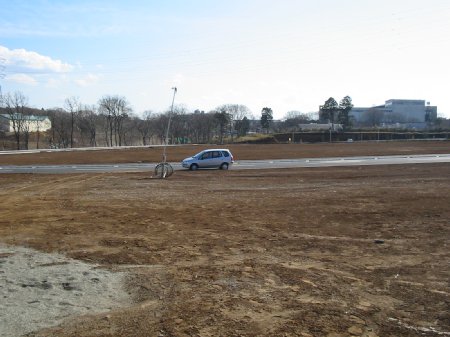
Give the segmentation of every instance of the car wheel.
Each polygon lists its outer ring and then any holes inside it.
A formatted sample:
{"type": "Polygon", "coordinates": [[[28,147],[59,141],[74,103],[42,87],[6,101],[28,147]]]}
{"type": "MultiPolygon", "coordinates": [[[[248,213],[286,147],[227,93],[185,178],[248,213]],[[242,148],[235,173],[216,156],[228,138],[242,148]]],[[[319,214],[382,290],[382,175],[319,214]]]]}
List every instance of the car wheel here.
{"type": "Polygon", "coordinates": [[[198,165],[197,164],[193,164],[190,166],[190,170],[192,171],[196,171],[198,169],[198,165]]]}
{"type": "Polygon", "coordinates": [[[229,166],[228,163],[223,163],[220,167],[220,169],[224,170],[228,170],[229,166]]]}

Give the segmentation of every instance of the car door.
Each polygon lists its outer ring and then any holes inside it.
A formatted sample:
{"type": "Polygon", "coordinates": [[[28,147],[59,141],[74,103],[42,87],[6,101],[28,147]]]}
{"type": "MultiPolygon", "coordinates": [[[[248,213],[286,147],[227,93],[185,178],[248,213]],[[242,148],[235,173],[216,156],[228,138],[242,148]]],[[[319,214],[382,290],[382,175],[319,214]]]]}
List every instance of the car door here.
{"type": "Polygon", "coordinates": [[[222,152],[220,151],[212,151],[211,167],[218,167],[222,164],[223,156],[222,152]]]}
{"type": "Polygon", "coordinates": [[[212,151],[205,151],[199,158],[198,163],[199,167],[203,168],[207,168],[212,167],[212,162],[213,160],[212,155],[212,151]]]}

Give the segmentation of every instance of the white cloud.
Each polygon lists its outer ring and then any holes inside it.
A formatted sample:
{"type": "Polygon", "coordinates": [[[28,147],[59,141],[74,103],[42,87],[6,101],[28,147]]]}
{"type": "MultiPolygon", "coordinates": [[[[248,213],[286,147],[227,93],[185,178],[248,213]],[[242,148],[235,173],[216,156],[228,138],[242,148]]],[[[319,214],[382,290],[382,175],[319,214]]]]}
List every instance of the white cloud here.
{"type": "Polygon", "coordinates": [[[5,77],[6,80],[23,84],[32,85],[36,85],[37,83],[36,79],[31,76],[24,74],[12,74],[14,75],[9,75],[5,77]]]}
{"type": "Polygon", "coordinates": [[[73,66],[60,60],[55,60],[50,57],[42,55],[36,52],[30,51],[23,49],[15,49],[11,50],[3,46],[0,46],[0,56],[4,61],[5,66],[7,67],[8,73],[12,73],[8,68],[11,68],[13,72],[18,73],[32,70],[38,72],[64,73],[69,72],[74,68],[73,66]]]}

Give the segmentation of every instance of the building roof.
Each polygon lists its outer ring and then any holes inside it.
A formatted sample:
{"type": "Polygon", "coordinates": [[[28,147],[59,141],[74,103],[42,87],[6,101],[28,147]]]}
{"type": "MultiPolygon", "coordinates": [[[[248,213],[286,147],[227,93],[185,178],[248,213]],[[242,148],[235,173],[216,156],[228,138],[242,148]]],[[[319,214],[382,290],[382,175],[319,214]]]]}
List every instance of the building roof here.
{"type": "Polygon", "coordinates": [[[18,113],[12,115],[8,114],[0,114],[0,117],[10,120],[14,119],[17,120],[21,119],[31,121],[43,121],[49,117],[47,116],[28,115],[23,116],[22,114],[18,113]]]}
{"type": "Polygon", "coordinates": [[[409,99],[390,99],[385,101],[387,102],[386,103],[401,103],[418,104],[425,104],[425,100],[409,99]]]}

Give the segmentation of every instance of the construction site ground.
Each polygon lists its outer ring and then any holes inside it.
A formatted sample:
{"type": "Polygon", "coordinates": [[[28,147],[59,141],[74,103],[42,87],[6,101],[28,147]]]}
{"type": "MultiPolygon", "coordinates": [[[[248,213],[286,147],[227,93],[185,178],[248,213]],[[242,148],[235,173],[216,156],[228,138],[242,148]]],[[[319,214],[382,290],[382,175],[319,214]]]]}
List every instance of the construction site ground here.
{"type": "MultiPolygon", "coordinates": [[[[225,336],[323,336],[327,337],[450,336],[450,248],[450,163],[429,164],[254,170],[221,170],[177,171],[168,179],[152,179],[152,172],[48,175],[42,174],[0,174],[0,241],[4,248],[0,256],[0,279],[14,264],[10,258],[19,254],[33,258],[33,252],[58,254],[58,259],[36,264],[41,267],[62,268],[75,260],[93,266],[92,271],[74,268],[84,275],[96,272],[120,275],[122,296],[99,312],[92,303],[77,314],[67,314],[63,319],[43,327],[36,322],[35,328],[14,333],[40,337],[93,336],[225,336]]],[[[312,144],[228,145],[237,160],[379,155],[450,153],[450,141],[414,141],[403,142],[312,144]]],[[[0,155],[0,165],[92,163],[157,162],[161,159],[162,147],[0,155]]],[[[32,306],[56,296],[77,291],[83,298],[80,275],[70,275],[69,282],[43,275],[32,284],[5,277],[0,285],[1,302],[16,306],[32,306]],[[40,298],[11,304],[12,294],[21,289],[43,292],[40,298]]],[[[190,145],[168,148],[168,161],[178,161],[207,147],[190,145]]],[[[76,296],[67,300],[53,298],[52,303],[77,305],[76,296]]],[[[7,322],[0,323],[0,336],[6,336],[7,322]]],[[[103,282],[100,274],[90,280],[103,282]]]]}

